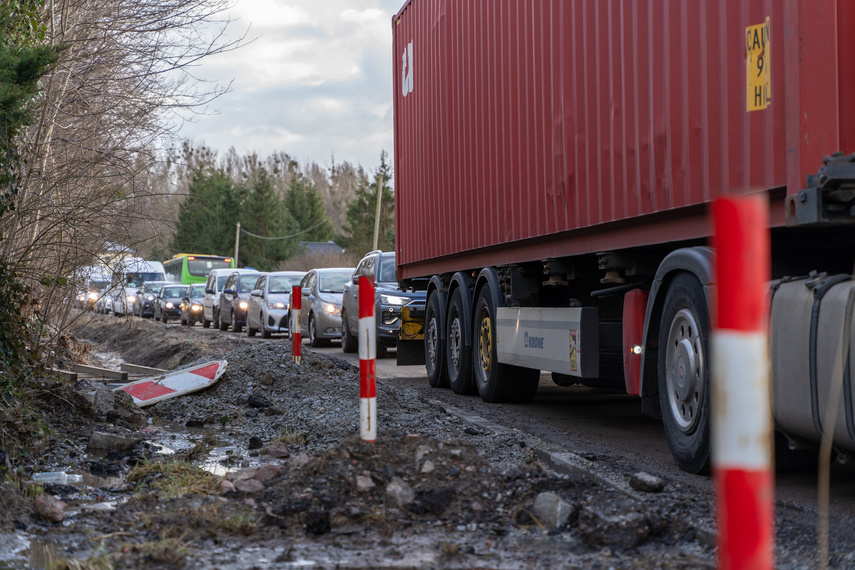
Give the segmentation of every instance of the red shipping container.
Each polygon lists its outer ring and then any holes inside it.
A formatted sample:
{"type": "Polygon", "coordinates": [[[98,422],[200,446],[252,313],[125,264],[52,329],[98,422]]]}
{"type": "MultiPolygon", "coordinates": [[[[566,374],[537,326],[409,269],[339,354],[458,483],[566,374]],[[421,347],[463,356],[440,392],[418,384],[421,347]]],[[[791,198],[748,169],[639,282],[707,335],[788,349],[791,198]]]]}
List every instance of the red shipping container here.
{"type": "Polygon", "coordinates": [[[816,173],[825,154],[855,150],[855,108],[843,95],[855,92],[855,3],[848,0],[528,0],[409,0],[393,19],[396,227],[400,278],[708,237],[707,205],[718,196],[766,191],[772,201],[772,225],[785,224],[785,199],[805,186],[805,175],[816,173]]]}

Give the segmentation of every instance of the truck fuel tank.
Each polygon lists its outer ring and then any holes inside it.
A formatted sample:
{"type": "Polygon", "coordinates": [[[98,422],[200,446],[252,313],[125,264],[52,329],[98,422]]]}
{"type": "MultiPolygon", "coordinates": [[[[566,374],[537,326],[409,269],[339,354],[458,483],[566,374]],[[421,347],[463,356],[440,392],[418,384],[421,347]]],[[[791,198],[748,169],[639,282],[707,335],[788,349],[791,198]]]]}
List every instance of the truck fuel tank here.
{"type": "Polygon", "coordinates": [[[855,306],[855,284],[850,275],[835,275],[819,274],[797,279],[786,278],[772,283],[771,330],[772,393],[773,414],[777,424],[786,434],[818,442],[824,430],[833,430],[835,446],[855,452],[855,400],[852,389],[855,364],[850,356],[853,348],[852,323],[855,306]]]}

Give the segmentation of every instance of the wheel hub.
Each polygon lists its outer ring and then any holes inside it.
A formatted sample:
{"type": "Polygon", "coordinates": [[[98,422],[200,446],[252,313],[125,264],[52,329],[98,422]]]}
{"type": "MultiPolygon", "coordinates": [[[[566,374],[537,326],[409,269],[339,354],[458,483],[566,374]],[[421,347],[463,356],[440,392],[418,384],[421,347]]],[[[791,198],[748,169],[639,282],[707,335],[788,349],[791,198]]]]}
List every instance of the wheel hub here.
{"type": "Polygon", "coordinates": [[[703,385],[705,376],[703,347],[696,318],[688,309],[682,309],[675,316],[669,329],[668,348],[666,359],[666,383],[671,414],[682,433],[691,433],[697,428],[702,404],[703,385]]]}
{"type": "Polygon", "coordinates": [[[481,367],[484,372],[488,373],[491,367],[492,361],[492,336],[491,323],[490,319],[485,316],[481,320],[479,340],[479,358],[481,367]]]}
{"type": "Polygon", "coordinates": [[[428,357],[434,368],[436,368],[437,358],[438,335],[438,331],[436,319],[431,319],[428,324],[427,341],[428,357]]]}
{"type": "Polygon", "coordinates": [[[462,342],[461,335],[461,326],[459,318],[453,318],[449,333],[450,358],[455,370],[459,367],[461,352],[461,346],[462,342]]]}

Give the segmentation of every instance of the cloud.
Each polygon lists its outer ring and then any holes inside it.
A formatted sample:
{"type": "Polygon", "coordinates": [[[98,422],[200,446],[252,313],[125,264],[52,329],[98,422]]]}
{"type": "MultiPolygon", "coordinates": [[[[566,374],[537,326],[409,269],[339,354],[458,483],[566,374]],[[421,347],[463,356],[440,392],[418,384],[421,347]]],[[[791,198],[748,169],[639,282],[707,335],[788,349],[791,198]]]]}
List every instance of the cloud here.
{"type": "Polygon", "coordinates": [[[195,74],[224,84],[233,79],[232,90],[215,102],[218,115],[200,117],[198,121],[184,126],[181,135],[223,152],[233,145],[240,152],[256,152],[261,156],[280,150],[303,162],[311,160],[325,165],[333,154],[337,162],[350,161],[371,168],[378,164],[381,150],[392,151],[391,17],[403,4],[404,0],[239,0],[229,15],[235,22],[233,34],[248,29],[253,42],[237,50],[206,60],[195,74]]]}

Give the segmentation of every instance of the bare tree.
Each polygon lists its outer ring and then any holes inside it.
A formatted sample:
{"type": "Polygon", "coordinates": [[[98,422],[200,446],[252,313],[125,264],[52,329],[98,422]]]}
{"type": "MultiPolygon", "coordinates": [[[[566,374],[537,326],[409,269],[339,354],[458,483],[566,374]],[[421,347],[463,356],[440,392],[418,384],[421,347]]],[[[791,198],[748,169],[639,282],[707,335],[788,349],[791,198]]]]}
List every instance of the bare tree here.
{"type": "Polygon", "coordinates": [[[58,288],[76,267],[110,261],[108,244],[119,243],[135,249],[157,250],[163,229],[156,216],[164,214],[175,199],[169,165],[162,165],[179,125],[227,90],[228,86],[200,83],[191,72],[202,58],[239,47],[244,38],[228,39],[224,33],[229,22],[220,16],[231,0],[124,0],[115,3],[98,0],[47,0],[44,16],[49,31],[46,43],[67,46],[54,72],[43,80],[40,113],[23,140],[27,168],[13,214],[0,218],[0,231],[5,237],[1,253],[38,292],[46,318],[68,309],[58,301],[69,296],[58,288]]]}

